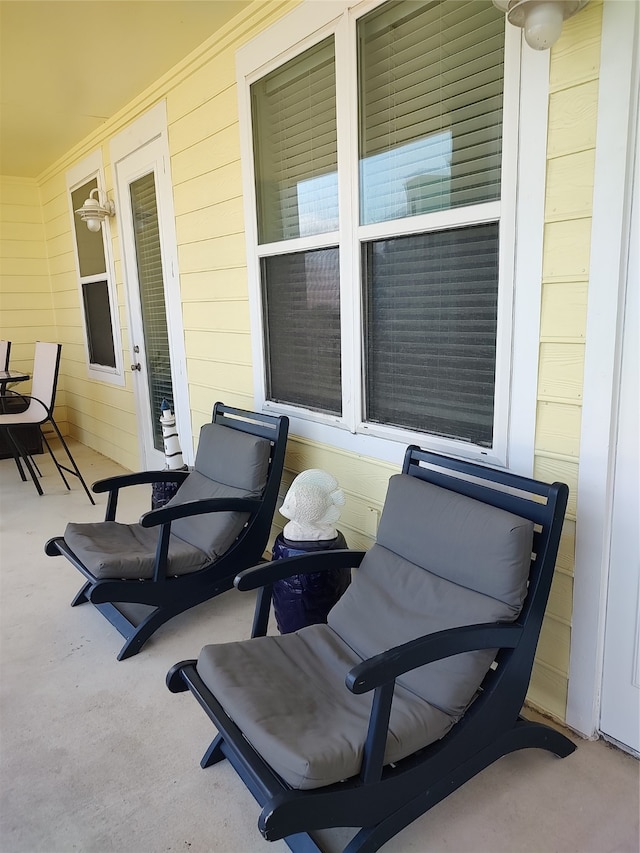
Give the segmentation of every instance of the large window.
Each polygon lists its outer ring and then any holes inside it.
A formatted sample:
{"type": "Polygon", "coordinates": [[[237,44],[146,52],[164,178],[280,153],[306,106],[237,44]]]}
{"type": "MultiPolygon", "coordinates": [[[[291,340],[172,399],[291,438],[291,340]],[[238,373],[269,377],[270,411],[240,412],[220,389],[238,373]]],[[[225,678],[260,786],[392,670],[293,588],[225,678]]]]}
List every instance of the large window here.
{"type": "Polygon", "coordinates": [[[428,443],[505,459],[511,362],[516,172],[503,157],[505,138],[516,147],[518,98],[505,97],[505,81],[519,78],[519,51],[505,52],[505,20],[489,0],[404,0],[360,8],[347,0],[345,14],[319,30],[316,40],[265,73],[246,77],[252,142],[251,169],[255,216],[247,231],[255,236],[249,273],[256,278],[261,404],[305,420],[394,441],[428,443]]]}
{"type": "Polygon", "coordinates": [[[76,263],[81,299],[81,307],[84,324],[85,348],[89,376],[95,379],[124,385],[120,353],[119,330],[116,324],[117,312],[110,255],[103,228],[108,227],[103,225],[98,232],[89,231],[86,225],[75,213],[90,196],[91,191],[103,186],[99,182],[100,164],[94,156],[84,161],[67,175],[67,180],[75,246],[76,263]],[[96,173],[91,177],[84,177],[92,171],[96,173]]]}

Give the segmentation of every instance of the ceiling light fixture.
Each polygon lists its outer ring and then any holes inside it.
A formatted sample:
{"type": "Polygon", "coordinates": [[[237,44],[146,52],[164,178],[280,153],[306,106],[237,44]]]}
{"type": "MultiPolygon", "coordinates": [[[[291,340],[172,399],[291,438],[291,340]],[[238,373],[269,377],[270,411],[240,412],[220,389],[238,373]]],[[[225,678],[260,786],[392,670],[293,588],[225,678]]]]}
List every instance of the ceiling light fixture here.
{"type": "Polygon", "coordinates": [[[550,48],[560,36],[564,21],[579,12],[590,0],[493,0],[494,6],[507,15],[507,19],[512,25],[523,28],[526,40],[530,47],[537,50],[545,50],[550,48]]]}
{"type": "Polygon", "coordinates": [[[94,188],[90,193],[90,197],[86,199],[81,208],[75,211],[86,224],[89,230],[96,233],[100,230],[101,224],[106,218],[115,214],[115,207],[113,202],[107,197],[106,193],[98,188],[94,188]],[[94,194],[98,194],[98,199],[94,198],[94,194]]]}

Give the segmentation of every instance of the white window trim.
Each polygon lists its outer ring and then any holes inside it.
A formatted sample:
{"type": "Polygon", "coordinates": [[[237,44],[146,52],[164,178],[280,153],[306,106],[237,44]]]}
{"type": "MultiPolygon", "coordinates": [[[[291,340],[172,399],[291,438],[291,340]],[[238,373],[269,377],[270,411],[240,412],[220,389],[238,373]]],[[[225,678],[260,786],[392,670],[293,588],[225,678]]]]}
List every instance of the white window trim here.
{"type": "Polygon", "coordinates": [[[95,380],[121,386],[125,385],[115,271],[111,243],[111,235],[109,218],[105,219],[101,228],[105,261],[105,272],[95,276],[81,276],[75,230],[76,215],[71,199],[71,193],[80,186],[95,178],[100,192],[106,192],[102,154],[98,149],[68,170],[66,176],[67,198],[71,223],[71,233],[74,249],[74,260],[82,320],[86,364],[89,378],[95,380]],[[111,317],[111,328],[116,366],[112,367],[91,363],[87,328],[88,328],[82,284],[94,281],[102,281],[106,279],[111,317]]]}
{"type": "MultiPolygon", "coordinates": [[[[516,117],[518,99],[525,105],[511,127],[506,124],[503,150],[503,177],[514,190],[512,199],[502,200],[500,243],[513,249],[501,252],[500,281],[514,278],[514,288],[500,287],[500,311],[511,317],[511,323],[501,323],[497,345],[497,371],[504,371],[496,383],[496,446],[490,451],[468,443],[360,422],[362,388],[353,386],[361,360],[359,335],[351,335],[352,347],[342,350],[344,415],[340,417],[303,412],[297,407],[270,403],[265,397],[265,361],[256,208],[249,87],[253,82],[328,36],[335,35],[337,64],[346,54],[351,57],[348,68],[336,68],[337,77],[350,85],[338,85],[337,117],[340,151],[357,148],[355,93],[355,19],[379,5],[382,0],[334,0],[320,4],[308,0],[242,47],[236,54],[237,87],[238,93],[255,397],[255,408],[289,415],[292,433],[348,451],[399,464],[408,443],[505,466],[521,474],[531,474],[533,468],[540,320],[548,100],[549,54],[525,48],[520,30],[507,25],[506,62],[518,68],[517,53],[521,52],[520,79],[505,74],[505,100],[514,106],[506,115],[516,117]],[[511,358],[503,357],[511,348],[511,358]]],[[[341,282],[341,314],[343,327],[361,329],[361,304],[359,288],[347,286],[359,269],[359,243],[364,236],[383,234],[387,223],[340,232],[341,282]]],[[[357,175],[348,184],[338,162],[340,210],[357,210],[357,175]]],[[[425,220],[439,215],[445,228],[448,212],[412,218],[404,234],[424,229],[425,220]]],[[[313,239],[313,246],[337,244],[336,233],[313,239]]],[[[300,251],[310,244],[303,238],[287,242],[287,250],[300,251]]],[[[282,251],[282,246],[259,246],[260,257],[282,251]]],[[[341,216],[341,228],[348,229],[354,218],[341,216]]]]}

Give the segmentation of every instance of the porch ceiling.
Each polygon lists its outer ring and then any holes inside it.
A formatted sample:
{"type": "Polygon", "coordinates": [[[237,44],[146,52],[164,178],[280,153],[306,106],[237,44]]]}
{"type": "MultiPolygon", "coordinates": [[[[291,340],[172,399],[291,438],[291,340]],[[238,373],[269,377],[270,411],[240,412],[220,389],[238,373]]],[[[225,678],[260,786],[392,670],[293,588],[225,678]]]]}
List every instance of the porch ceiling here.
{"type": "Polygon", "coordinates": [[[35,177],[77,143],[93,131],[249,4],[246,0],[0,0],[0,174],[21,177],[35,177]]]}

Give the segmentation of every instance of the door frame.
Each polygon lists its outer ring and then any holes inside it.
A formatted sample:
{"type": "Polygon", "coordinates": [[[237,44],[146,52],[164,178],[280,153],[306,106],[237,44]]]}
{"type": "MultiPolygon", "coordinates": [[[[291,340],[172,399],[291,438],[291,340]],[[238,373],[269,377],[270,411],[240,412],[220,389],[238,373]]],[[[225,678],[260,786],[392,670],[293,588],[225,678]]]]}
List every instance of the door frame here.
{"type": "MultiPolygon", "coordinates": [[[[617,433],[612,520],[611,561],[605,627],[605,636],[599,729],[604,738],[640,756],[640,572],[640,539],[638,535],[638,522],[640,518],[638,477],[640,460],[638,456],[638,390],[640,383],[638,341],[640,310],[640,247],[636,239],[630,244],[622,342],[621,380],[617,411],[617,433]]],[[[640,177],[637,155],[633,178],[631,234],[638,235],[640,227],[640,177]]]]}
{"type": "Polygon", "coordinates": [[[572,629],[566,721],[569,726],[587,737],[597,737],[599,726],[612,514],[617,404],[620,382],[622,316],[627,273],[626,261],[630,239],[631,174],[634,140],[634,124],[639,92],[638,45],[638,7],[636,3],[605,2],[603,9],[589,283],[576,530],[576,542],[572,629]]]}
{"type": "MultiPolygon", "coordinates": [[[[117,164],[148,144],[158,141],[164,166],[156,172],[156,190],[159,224],[162,236],[162,248],[164,289],[176,423],[184,462],[189,465],[193,464],[193,446],[183,325],[176,235],[167,126],[166,103],[164,99],[111,139],[109,147],[114,188],[118,207],[129,203],[129,199],[121,197],[118,191],[117,164]]],[[[129,360],[134,361],[131,342],[132,318],[131,295],[126,264],[125,239],[120,218],[118,226],[129,329],[129,360]]],[[[134,392],[136,415],[139,422],[148,414],[142,411],[140,397],[134,392]]],[[[139,451],[141,461],[145,458],[144,438],[139,430],[139,451]]]]}

